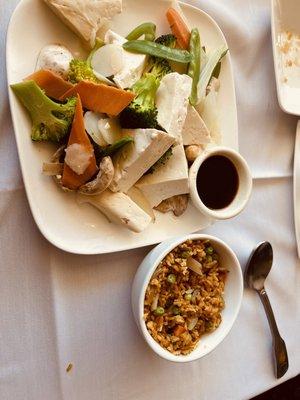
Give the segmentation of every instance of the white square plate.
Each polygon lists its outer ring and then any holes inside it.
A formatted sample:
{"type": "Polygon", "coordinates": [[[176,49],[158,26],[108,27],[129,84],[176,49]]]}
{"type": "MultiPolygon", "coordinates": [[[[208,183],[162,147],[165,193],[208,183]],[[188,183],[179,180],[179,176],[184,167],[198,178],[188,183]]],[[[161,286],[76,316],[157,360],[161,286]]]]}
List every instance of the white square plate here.
{"type": "MultiPolygon", "coordinates": [[[[30,139],[31,124],[27,114],[9,89],[10,103],[17,145],[26,192],[34,219],[43,235],[54,245],[66,251],[79,254],[100,254],[136,248],[156,243],[172,237],[194,232],[210,225],[212,221],[203,216],[190,204],[184,215],[178,218],[168,214],[156,213],[156,221],[144,232],[137,234],[111,223],[95,209],[88,205],[78,205],[73,194],[66,194],[59,190],[53,181],[41,173],[42,162],[48,160],[55,147],[44,143],[32,143],[30,139]]],[[[45,44],[58,43],[65,45],[76,55],[80,55],[84,51],[78,38],[68,30],[41,0],[21,0],[10,21],[7,38],[7,72],[9,84],[18,82],[34,71],[38,53],[45,44]]],[[[147,0],[123,0],[124,8],[122,14],[114,18],[112,29],[123,35],[142,22],[151,21],[157,24],[157,34],[170,32],[165,16],[165,12],[171,1],[156,0],[155,3],[147,0]]],[[[220,118],[224,145],[238,149],[238,133],[236,103],[230,56],[229,52],[223,60],[221,76],[221,87],[219,95],[220,118]]],[[[199,28],[203,44],[212,48],[226,44],[226,40],[218,26],[208,15],[196,8],[183,4],[183,9],[192,26],[199,28]]]]}

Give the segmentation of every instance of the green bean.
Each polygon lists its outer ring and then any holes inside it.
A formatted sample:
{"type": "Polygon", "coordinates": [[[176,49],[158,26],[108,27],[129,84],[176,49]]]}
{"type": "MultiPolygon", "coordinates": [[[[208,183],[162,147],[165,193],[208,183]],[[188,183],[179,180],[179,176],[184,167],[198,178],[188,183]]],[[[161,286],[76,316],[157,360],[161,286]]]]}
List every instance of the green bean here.
{"type": "Polygon", "coordinates": [[[188,75],[193,79],[192,86],[191,94],[189,99],[192,106],[195,106],[198,102],[198,85],[200,77],[201,61],[201,46],[200,35],[198,29],[194,28],[191,32],[190,43],[189,52],[190,50],[191,59],[188,70],[188,75]]]}
{"type": "Polygon", "coordinates": [[[186,64],[191,61],[191,56],[189,52],[185,50],[175,49],[177,48],[170,48],[160,44],[154,42],[143,40],[133,40],[127,42],[123,44],[123,48],[126,50],[138,53],[146,54],[157,57],[186,64]]]}
{"type": "Polygon", "coordinates": [[[155,37],[156,30],[156,26],[154,23],[148,22],[140,25],[133,30],[127,35],[126,39],[130,41],[139,39],[142,35],[145,35],[145,40],[152,41],[154,41],[155,37]]]}

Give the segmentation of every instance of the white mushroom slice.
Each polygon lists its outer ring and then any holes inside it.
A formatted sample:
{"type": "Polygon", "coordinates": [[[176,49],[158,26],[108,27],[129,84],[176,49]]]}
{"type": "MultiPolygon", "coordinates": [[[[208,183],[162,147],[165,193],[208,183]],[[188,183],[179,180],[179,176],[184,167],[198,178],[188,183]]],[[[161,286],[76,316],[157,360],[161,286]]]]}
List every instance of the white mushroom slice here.
{"type": "Polygon", "coordinates": [[[83,185],[79,188],[79,192],[83,194],[90,195],[97,195],[103,192],[107,189],[111,182],[113,178],[114,174],[114,167],[112,161],[110,157],[104,157],[101,161],[99,167],[99,172],[94,180],[83,185]]]}
{"type": "Polygon", "coordinates": [[[121,128],[117,119],[115,118],[103,118],[98,121],[98,129],[106,143],[109,144],[113,144],[119,140],[120,140],[122,136],[121,133],[121,128]]]}
{"type": "Polygon", "coordinates": [[[126,194],[118,192],[119,193],[114,193],[109,190],[107,190],[99,195],[93,196],[88,196],[79,194],[77,198],[79,203],[89,203],[101,211],[109,220],[118,224],[134,232],[140,232],[146,229],[151,222],[151,217],[146,213],[134,202],[126,194]]]}
{"type": "Polygon", "coordinates": [[[100,146],[105,146],[108,144],[104,139],[101,132],[100,131],[98,125],[99,120],[104,117],[104,114],[96,113],[91,111],[87,111],[84,115],[84,121],[85,129],[89,135],[90,135],[94,142],[100,146]]]}
{"type": "Polygon", "coordinates": [[[66,153],[65,159],[65,163],[78,175],[82,175],[86,170],[90,164],[90,160],[93,155],[93,153],[92,152],[87,150],[83,145],[76,143],[75,143],[68,146],[65,151],[66,153]]]}
{"type": "Polygon", "coordinates": [[[51,44],[43,47],[39,54],[36,66],[36,70],[45,69],[50,70],[60,75],[64,78],[66,78],[68,74],[69,69],[70,61],[74,58],[71,52],[64,46],[55,44],[51,44]]]}
{"type": "Polygon", "coordinates": [[[91,65],[94,71],[106,77],[114,76],[116,74],[123,68],[124,62],[123,49],[120,45],[114,44],[108,44],[103,46],[96,51],[93,55],[91,61],[91,65]]]}
{"type": "Polygon", "coordinates": [[[63,171],[63,163],[43,163],[43,167],[42,172],[44,175],[51,176],[61,175],[63,171]]]}
{"type": "Polygon", "coordinates": [[[188,205],[188,195],[184,194],[182,195],[174,196],[161,202],[156,208],[154,209],[163,213],[168,213],[166,212],[172,211],[175,216],[179,216],[183,214],[186,210],[188,205]]]}
{"type": "MultiPolygon", "coordinates": [[[[50,159],[51,163],[59,163],[62,156],[64,155],[65,145],[60,146],[50,159]]],[[[72,192],[74,191],[63,186],[62,181],[62,174],[56,174],[58,175],[54,175],[53,178],[54,182],[56,183],[59,188],[66,192],[72,192]]]]}

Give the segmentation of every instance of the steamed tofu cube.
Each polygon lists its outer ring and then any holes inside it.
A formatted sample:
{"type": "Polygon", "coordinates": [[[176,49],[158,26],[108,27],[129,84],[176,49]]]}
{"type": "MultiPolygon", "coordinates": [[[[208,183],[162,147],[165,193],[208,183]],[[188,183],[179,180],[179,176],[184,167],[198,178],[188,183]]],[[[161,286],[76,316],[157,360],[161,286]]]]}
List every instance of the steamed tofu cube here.
{"type": "Polygon", "coordinates": [[[78,0],[44,0],[45,2],[60,19],[72,30],[87,43],[92,47],[94,46],[96,37],[99,33],[107,30],[111,19],[117,14],[121,13],[122,9],[122,0],[84,0],[86,1],[78,0]]]}
{"type": "Polygon", "coordinates": [[[209,131],[207,127],[202,119],[194,107],[189,104],[188,106],[186,119],[183,127],[182,132],[183,144],[187,146],[190,145],[200,145],[210,143],[211,139],[209,131]]]}
{"type": "Polygon", "coordinates": [[[192,79],[188,76],[184,74],[182,75],[175,72],[166,75],[161,82],[156,97],[156,104],[158,112],[158,116],[157,119],[160,126],[166,130],[169,134],[173,135],[178,143],[182,143],[182,138],[181,134],[186,118],[192,84],[192,79]]]}
{"type": "Polygon", "coordinates": [[[173,153],[168,161],[151,174],[146,175],[139,180],[136,185],[142,192],[152,207],[155,207],[164,200],[176,195],[189,193],[188,174],[188,167],[183,146],[181,145],[177,145],[172,149],[173,153]]]}
{"type": "MultiPolygon", "coordinates": [[[[116,84],[123,89],[129,88],[140,79],[146,64],[146,56],[142,54],[136,54],[123,50],[123,68],[119,72],[115,74],[113,79],[116,84]]],[[[108,30],[105,36],[105,44],[117,44],[121,46],[127,41],[125,38],[110,30],[108,30]]]]}
{"type": "Polygon", "coordinates": [[[99,195],[92,196],[78,195],[78,199],[79,203],[89,203],[98,209],[111,221],[123,226],[128,229],[134,232],[140,232],[146,229],[152,220],[150,216],[138,206],[135,202],[130,199],[130,197],[123,193],[114,193],[109,190],[107,190],[99,195]]]}
{"type": "Polygon", "coordinates": [[[115,174],[109,189],[115,192],[120,191],[126,193],[148,170],[175,142],[174,137],[165,132],[154,129],[138,129],[134,130],[123,130],[124,135],[133,137],[134,142],[128,144],[121,149],[114,158],[113,161],[115,169],[115,174]]]}

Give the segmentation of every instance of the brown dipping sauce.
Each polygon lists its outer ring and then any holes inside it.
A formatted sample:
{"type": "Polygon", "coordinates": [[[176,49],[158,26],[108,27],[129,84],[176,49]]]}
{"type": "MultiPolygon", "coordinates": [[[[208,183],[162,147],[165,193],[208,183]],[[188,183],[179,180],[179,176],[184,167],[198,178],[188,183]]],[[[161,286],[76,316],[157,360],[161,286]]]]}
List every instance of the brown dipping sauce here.
{"type": "Polygon", "coordinates": [[[220,155],[214,155],[205,160],[200,167],[197,176],[197,189],[201,200],[204,204],[207,207],[214,210],[222,209],[228,206],[234,199],[237,193],[239,185],[239,177],[236,169],[231,160],[224,156],[220,155]]]}

